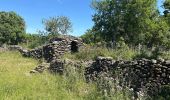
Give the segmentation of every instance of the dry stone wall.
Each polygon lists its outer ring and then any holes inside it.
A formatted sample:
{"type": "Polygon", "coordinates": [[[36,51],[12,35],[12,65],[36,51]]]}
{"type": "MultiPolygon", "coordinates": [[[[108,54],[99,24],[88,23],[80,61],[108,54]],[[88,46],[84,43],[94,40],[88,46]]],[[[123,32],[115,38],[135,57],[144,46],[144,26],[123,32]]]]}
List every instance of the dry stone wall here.
{"type": "Polygon", "coordinates": [[[82,66],[86,66],[85,71],[85,75],[87,82],[91,81],[95,81],[99,79],[101,75],[105,74],[107,78],[114,79],[118,79],[120,87],[128,87],[132,89],[134,93],[134,96],[137,97],[137,93],[144,90],[144,88],[148,95],[152,96],[156,95],[161,87],[162,86],[166,85],[170,85],[170,60],[166,60],[162,59],[157,60],[151,59],[153,60],[145,59],[141,59],[130,61],[121,61],[123,60],[116,61],[114,60],[110,57],[98,57],[95,61],[91,61],[87,63],[88,62],[74,62],[67,60],[66,61],[58,59],[51,62],[49,68],[47,69],[51,72],[62,74],[64,73],[65,67],[67,65],[75,66],[78,68],[82,66]]]}
{"type": "Polygon", "coordinates": [[[142,91],[142,89],[146,89],[147,93],[147,94],[152,95],[156,95],[156,94],[159,90],[161,86],[166,85],[170,85],[170,60],[166,60],[162,59],[157,60],[151,59],[153,60],[146,59],[142,59],[131,61],[116,61],[109,57],[108,58],[102,57],[98,57],[94,63],[89,67],[86,68],[85,75],[87,80],[95,80],[103,73],[107,73],[107,77],[111,77],[114,78],[119,79],[119,85],[123,87],[124,86],[128,86],[128,87],[133,89],[135,95],[136,94],[137,96],[137,92],[142,91]],[[115,78],[118,77],[120,78],[115,78]]]}
{"type": "Polygon", "coordinates": [[[66,62],[60,59],[59,59],[64,53],[69,52],[73,52],[78,51],[78,48],[83,45],[82,44],[81,39],[75,38],[67,38],[63,39],[59,38],[55,38],[51,40],[50,39],[50,43],[41,47],[31,50],[26,50],[19,46],[12,46],[8,49],[13,50],[19,50],[24,56],[38,58],[38,59],[43,58],[48,62],[49,62],[48,68],[43,65],[41,65],[35,68],[35,70],[31,71],[31,73],[38,72],[43,72],[43,70],[47,69],[55,73],[63,74],[64,70],[64,66],[69,65],[75,66],[80,68],[83,63],[85,67],[87,65],[88,65],[85,69],[85,76],[87,81],[93,81],[97,80],[100,75],[104,73],[108,77],[115,79],[119,79],[119,85],[123,87],[124,86],[126,86],[133,89],[135,95],[136,94],[143,89],[146,89],[148,95],[156,95],[162,85],[170,85],[170,60],[159,59],[157,60],[151,59],[153,60],[145,59],[141,59],[130,61],[125,61],[121,60],[117,61],[114,60],[110,57],[99,57],[94,61],[92,61],[88,64],[84,64],[87,62],[82,62],[77,64],[69,61],[66,62]]]}
{"type": "Polygon", "coordinates": [[[61,75],[63,75],[65,71],[66,69],[67,71],[68,66],[71,66],[71,68],[76,70],[83,71],[81,70],[83,66],[83,69],[85,64],[83,62],[79,61],[73,61],[68,59],[64,59],[60,60],[62,59],[56,59],[58,60],[54,60],[51,62],[49,67],[48,70],[53,73],[57,73],[61,75]]]}
{"type": "Polygon", "coordinates": [[[52,60],[60,58],[63,54],[67,52],[71,52],[78,51],[79,47],[82,46],[83,43],[82,43],[81,39],[77,38],[55,38],[57,39],[50,40],[50,43],[41,47],[31,50],[26,50],[22,48],[17,48],[24,56],[29,57],[33,57],[38,59],[43,58],[48,62],[51,62],[52,60]]]}

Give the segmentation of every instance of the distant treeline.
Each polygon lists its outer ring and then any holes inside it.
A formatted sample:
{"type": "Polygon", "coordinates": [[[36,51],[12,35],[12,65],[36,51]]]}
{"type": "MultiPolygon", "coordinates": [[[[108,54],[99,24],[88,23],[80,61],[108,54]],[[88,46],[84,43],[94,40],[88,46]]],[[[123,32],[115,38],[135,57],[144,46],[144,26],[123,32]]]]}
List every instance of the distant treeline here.
{"type": "Polygon", "coordinates": [[[16,45],[18,44],[25,43],[29,43],[29,46],[32,48],[43,44],[48,41],[48,39],[52,38],[53,37],[60,36],[61,34],[66,35],[68,34],[68,32],[72,31],[72,24],[69,18],[65,16],[63,16],[51,17],[47,19],[43,19],[42,22],[42,23],[45,27],[45,31],[38,31],[38,34],[30,33],[26,33],[26,27],[24,19],[20,16],[14,12],[13,11],[9,12],[3,12],[5,11],[1,12],[0,13],[0,46],[4,44],[16,45]]]}
{"type": "MultiPolygon", "coordinates": [[[[161,15],[158,9],[157,4],[157,0],[99,0],[93,0],[92,7],[95,11],[95,13],[92,17],[93,23],[94,21],[94,26],[90,29],[83,35],[81,37],[86,44],[91,44],[95,45],[97,43],[104,43],[108,44],[109,43],[113,45],[118,45],[122,44],[124,45],[131,46],[144,45],[150,48],[153,47],[159,47],[170,48],[170,0],[165,0],[162,6],[164,9],[163,15],[161,15]]],[[[45,27],[45,31],[39,31],[38,34],[26,34],[25,27],[25,22],[23,18],[14,12],[0,12],[0,44],[10,44],[27,43],[31,41],[31,47],[35,47],[46,42],[49,38],[59,36],[63,33],[65,35],[72,31],[72,24],[69,18],[65,16],[50,17],[47,19],[42,19],[42,23],[45,27]]]]}

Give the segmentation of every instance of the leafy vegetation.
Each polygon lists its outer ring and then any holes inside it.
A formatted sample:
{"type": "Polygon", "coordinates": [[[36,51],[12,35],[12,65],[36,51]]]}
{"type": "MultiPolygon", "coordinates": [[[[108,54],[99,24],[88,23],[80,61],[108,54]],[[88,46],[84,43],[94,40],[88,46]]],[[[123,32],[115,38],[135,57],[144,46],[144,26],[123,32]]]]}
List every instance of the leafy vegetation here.
{"type": "Polygon", "coordinates": [[[20,43],[20,45],[26,48],[32,49],[43,45],[47,43],[48,43],[48,41],[49,37],[43,34],[27,34],[25,35],[26,43],[20,43]]]}
{"type": "Polygon", "coordinates": [[[25,31],[25,23],[23,18],[15,13],[16,12],[0,12],[0,45],[4,43],[11,44],[18,44],[19,42],[23,42],[25,31]]]}
{"type": "Polygon", "coordinates": [[[131,1],[123,0],[101,0],[103,1],[94,0],[93,4],[92,5],[96,12],[93,16],[94,25],[91,31],[87,31],[87,33],[86,34],[82,36],[83,40],[87,43],[89,43],[89,41],[93,42],[98,41],[103,41],[107,42],[112,41],[115,45],[122,37],[124,41],[124,42],[129,45],[135,46],[139,44],[145,45],[150,48],[151,47],[159,46],[168,47],[169,49],[170,34],[169,19],[169,13],[168,7],[169,3],[168,0],[165,1],[164,6],[166,12],[167,12],[165,16],[160,15],[156,6],[156,4],[157,0],[139,0],[141,1],[135,0],[129,0],[131,1]]]}
{"type": "Polygon", "coordinates": [[[68,32],[72,31],[72,24],[69,18],[65,16],[59,16],[57,17],[51,17],[48,19],[44,19],[43,22],[44,26],[45,24],[45,29],[49,34],[54,35],[59,34],[57,35],[62,34],[68,34],[68,32]]]}

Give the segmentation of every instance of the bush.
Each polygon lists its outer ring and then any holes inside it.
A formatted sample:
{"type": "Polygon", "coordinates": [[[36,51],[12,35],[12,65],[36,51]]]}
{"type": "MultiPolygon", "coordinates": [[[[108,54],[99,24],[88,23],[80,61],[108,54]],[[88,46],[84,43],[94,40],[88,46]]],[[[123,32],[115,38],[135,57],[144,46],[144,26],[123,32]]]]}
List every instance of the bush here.
{"type": "Polygon", "coordinates": [[[21,43],[20,45],[26,48],[32,49],[37,47],[40,46],[45,45],[43,44],[48,43],[48,36],[41,34],[26,34],[25,39],[26,42],[25,43],[21,43]]]}
{"type": "Polygon", "coordinates": [[[153,98],[155,99],[153,100],[170,100],[170,85],[164,85],[166,86],[162,86],[157,96],[153,98]]]}

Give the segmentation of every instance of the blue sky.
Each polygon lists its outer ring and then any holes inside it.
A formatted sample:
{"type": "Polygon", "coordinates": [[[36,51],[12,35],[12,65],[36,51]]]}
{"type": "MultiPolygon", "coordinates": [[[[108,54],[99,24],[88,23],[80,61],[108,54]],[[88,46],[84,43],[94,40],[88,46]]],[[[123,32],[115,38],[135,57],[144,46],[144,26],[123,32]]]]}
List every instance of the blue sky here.
{"type": "MultiPolygon", "coordinates": [[[[23,17],[26,23],[26,31],[29,33],[36,33],[38,29],[39,30],[43,30],[42,19],[44,18],[48,18],[51,16],[65,16],[69,17],[73,24],[73,32],[69,34],[77,36],[83,35],[85,31],[93,26],[92,17],[91,17],[94,13],[94,12],[90,6],[92,0],[0,0],[0,11],[14,11],[18,14],[23,17]]],[[[163,11],[161,7],[162,3],[163,0],[158,0],[158,6],[161,12],[162,11],[163,11]]]]}

